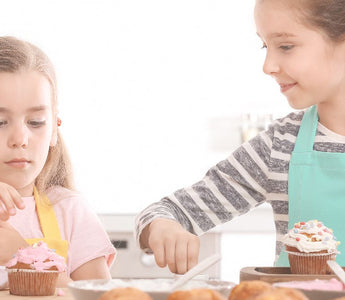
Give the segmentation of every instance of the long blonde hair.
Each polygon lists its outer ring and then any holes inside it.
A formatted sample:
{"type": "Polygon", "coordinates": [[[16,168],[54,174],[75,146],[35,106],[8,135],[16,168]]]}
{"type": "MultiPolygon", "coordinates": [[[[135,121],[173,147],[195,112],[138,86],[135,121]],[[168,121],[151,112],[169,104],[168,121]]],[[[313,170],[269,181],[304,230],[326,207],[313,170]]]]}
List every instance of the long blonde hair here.
{"type": "MultiPolygon", "coordinates": [[[[36,71],[45,76],[51,85],[52,95],[52,110],[53,116],[57,116],[57,87],[55,71],[53,66],[50,60],[44,52],[37,47],[30,43],[13,37],[0,37],[0,72],[7,72],[14,73],[23,70],[36,71]]],[[[54,147],[50,147],[45,165],[36,179],[35,182],[38,191],[44,192],[49,188],[58,185],[70,189],[74,189],[73,174],[70,159],[59,130],[57,128],[57,142],[54,147]]],[[[53,126],[57,126],[55,123],[53,126]]]]}

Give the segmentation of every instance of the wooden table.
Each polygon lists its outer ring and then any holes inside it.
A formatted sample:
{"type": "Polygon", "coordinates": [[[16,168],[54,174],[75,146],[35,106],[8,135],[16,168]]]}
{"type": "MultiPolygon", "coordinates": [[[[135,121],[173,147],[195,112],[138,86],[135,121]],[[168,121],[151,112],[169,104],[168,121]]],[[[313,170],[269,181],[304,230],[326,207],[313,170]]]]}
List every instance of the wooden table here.
{"type": "Polygon", "coordinates": [[[62,288],[61,290],[63,291],[65,295],[63,296],[57,296],[57,293],[54,294],[56,295],[50,296],[21,296],[11,295],[8,290],[1,290],[0,293],[0,299],[19,300],[19,299],[24,300],[38,299],[43,300],[53,299],[60,300],[74,300],[74,299],[71,294],[68,290],[68,288],[62,288]]]}

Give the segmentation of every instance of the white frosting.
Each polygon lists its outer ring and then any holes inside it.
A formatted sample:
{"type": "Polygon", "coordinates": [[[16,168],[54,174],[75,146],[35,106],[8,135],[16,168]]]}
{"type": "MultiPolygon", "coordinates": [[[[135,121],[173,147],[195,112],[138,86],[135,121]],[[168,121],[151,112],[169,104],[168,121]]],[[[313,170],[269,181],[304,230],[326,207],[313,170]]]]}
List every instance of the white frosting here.
{"type": "Polygon", "coordinates": [[[295,224],[293,228],[289,230],[287,234],[283,238],[282,242],[286,245],[297,248],[300,251],[305,253],[316,252],[327,250],[327,252],[335,252],[337,245],[341,243],[338,242],[333,234],[332,229],[327,228],[323,223],[317,220],[311,220],[307,222],[300,222],[295,224]]]}
{"type": "MultiPolygon", "coordinates": [[[[79,289],[86,290],[103,291],[107,291],[115,288],[124,287],[132,287],[137,288],[143,291],[150,292],[171,292],[171,287],[174,282],[173,279],[112,279],[108,281],[93,280],[89,280],[75,281],[68,285],[79,289]]],[[[214,283],[211,281],[194,280],[190,280],[182,287],[178,289],[208,288],[211,289],[223,289],[229,287],[229,284],[232,288],[232,284],[228,282],[221,282],[214,283]]]]}

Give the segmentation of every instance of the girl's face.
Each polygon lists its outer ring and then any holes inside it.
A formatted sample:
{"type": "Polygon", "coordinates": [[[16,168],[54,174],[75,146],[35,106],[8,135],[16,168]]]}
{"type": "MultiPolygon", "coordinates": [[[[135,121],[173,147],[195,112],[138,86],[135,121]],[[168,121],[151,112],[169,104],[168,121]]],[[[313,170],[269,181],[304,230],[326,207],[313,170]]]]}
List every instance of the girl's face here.
{"type": "Polygon", "coordinates": [[[289,8],[286,4],[286,0],[257,0],[255,8],[255,18],[257,33],[261,39],[267,52],[265,61],[263,67],[265,73],[272,76],[280,86],[281,91],[287,98],[291,107],[298,109],[303,109],[315,104],[332,105],[337,105],[343,102],[343,98],[345,94],[345,43],[336,44],[327,39],[324,34],[319,31],[307,27],[298,21],[298,17],[295,9],[289,8]]]}
{"type": "Polygon", "coordinates": [[[35,179],[41,171],[46,161],[49,149],[49,146],[54,146],[56,142],[56,133],[55,126],[53,126],[52,97],[51,87],[47,79],[42,75],[34,71],[23,71],[14,73],[0,72],[0,181],[10,185],[17,189],[22,196],[31,196],[35,179]]]}

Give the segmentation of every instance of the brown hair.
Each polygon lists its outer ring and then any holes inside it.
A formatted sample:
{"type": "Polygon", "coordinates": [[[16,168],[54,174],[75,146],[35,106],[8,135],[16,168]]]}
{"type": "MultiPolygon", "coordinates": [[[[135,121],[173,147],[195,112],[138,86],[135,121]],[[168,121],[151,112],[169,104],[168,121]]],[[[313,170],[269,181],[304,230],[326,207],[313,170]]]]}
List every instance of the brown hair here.
{"type": "MultiPolygon", "coordinates": [[[[0,72],[7,72],[14,73],[23,70],[36,71],[45,76],[51,85],[52,95],[52,112],[54,117],[53,120],[56,119],[57,111],[57,100],[56,77],[54,68],[50,60],[44,52],[32,44],[28,42],[17,39],[13,37],[0,37],[0,72]]],[[[43,192],[55,185],[61,186],[69,189],[73,189],[73,177],[71,163],[65,146],[59,130],[57,128],[57,142],[54,147],[50,147],[47,159],[43,168],[35,181],[35,184],[38,190],[43,192]]],[[[53,126],[57,126],[56,121],[53,126]]]]}
{"type": "Polygon", "coordinates": [[[341,42],[345,40],[345,0],[293,0],[293,2],[289,2],[289,5],[298,9],[298,13],[303,15],[302,21],[308,26],[319,29],[333,42],[341,42]]]}

